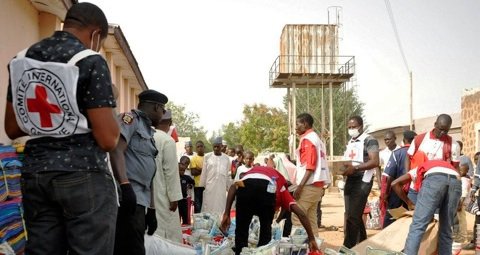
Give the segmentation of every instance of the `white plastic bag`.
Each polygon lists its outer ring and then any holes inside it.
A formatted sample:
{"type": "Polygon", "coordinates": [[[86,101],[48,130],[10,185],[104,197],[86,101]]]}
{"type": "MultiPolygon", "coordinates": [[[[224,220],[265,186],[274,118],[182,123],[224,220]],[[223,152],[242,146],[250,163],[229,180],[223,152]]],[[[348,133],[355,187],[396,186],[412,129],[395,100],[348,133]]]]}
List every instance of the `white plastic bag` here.
{"type": "Polygon", "coordinates": [[[148,236],[150,235],[145,235],[145,243],[146,255],[160,255],[164,254],[175,255],[195,255],[196,251],[192,248],[178,243],[175,243],[156,235],[148,236]]]}

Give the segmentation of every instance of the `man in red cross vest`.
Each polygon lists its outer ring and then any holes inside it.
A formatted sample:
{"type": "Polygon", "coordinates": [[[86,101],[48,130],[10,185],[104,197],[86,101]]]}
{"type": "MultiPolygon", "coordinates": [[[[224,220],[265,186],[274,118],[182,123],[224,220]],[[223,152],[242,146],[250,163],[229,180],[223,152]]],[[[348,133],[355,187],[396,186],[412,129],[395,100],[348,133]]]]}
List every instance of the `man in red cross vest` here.
{"type": "Polygon", "coordinates": [[[47,92],[45,87],[41,84],[37,84],[35,91],[35,98],[27,98],[27,105],[29,112],[38,113],[40,117],[40,126],[43,127],[49,128],[53,126],[52,121],[51,114],[61,114],[62,112],[59,106],[55,104],[48,102],[47,92]]]}
{"type": "MultiPolygon", "coordinates": [[[[50,254],[113,254],[117,205],[116,189],[107,162],[107,152],[115,148],[118,141],[120,130],[114,115],[115,102],[112,91],[111,76],[106,61],[98,52],[108,34],[108,22],[102,10],[93,4],[83,2],[74,5],[67,11],[62,31],[57,31],[51,36],[18,53],[8,66],[10,75],[5,116],[5,130],[10,140],[27,135],[32,137],[26,144],[22,172],[22,189],[24,216],[28,237],[24,253],[31,255],[50,254]]],[[[122,203],[127,203],[129,199],[124,198],[122,203]]]]}
{"type": "MultiPolygon", "coordinates": [[[[425,161],[434,160],[441,160],[445,161],[458,169],[460,156],[460,148],[457,143],[451,142],[454,140],[448,134],[452,124],[452,118],[447,114],[440,114],[437,118],[434,124],[434,127],[431,131],[417,135],[406,153],[410,156],[405,158],[405,167],[407,172],[411,169],[420,165],[425,161]]],[[[422,184],[424,172],[417,171],[416,187],[419,191],[419,185],[422,184]]]]}
{"type": "Polygon", "coordinates": [[[362,217],[367,200],[373,184],[374,169],[379,166],[379,148],[378,141],[363,130],[363,119],[359,116],[351,116],[347,124],[348,126],[348,132],[351,138],[347,145],[344,155],[344,160],[350,161],[344,165],[344,176],[346,176],[346,180],[344,192],[345,208],[345,236],[343,245],[350,248],[367,238],[365,226],[362,217]]]}

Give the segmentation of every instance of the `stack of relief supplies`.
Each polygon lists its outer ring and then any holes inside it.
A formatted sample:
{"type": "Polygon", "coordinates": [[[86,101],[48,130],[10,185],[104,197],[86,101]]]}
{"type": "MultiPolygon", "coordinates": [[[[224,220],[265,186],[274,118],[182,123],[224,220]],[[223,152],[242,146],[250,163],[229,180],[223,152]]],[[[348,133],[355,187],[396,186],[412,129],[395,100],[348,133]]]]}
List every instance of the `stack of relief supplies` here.
{"type": "Polygon", "coordinates": [[[21,175],[21,168],[22,164],[14,147],[10,146],[0,146],[0,243],[4,243],[9,245],[17,255],[24,254],[24,250],[26,238],[24,223],[22,216],[23,212],[22,208],[21,191],[20,181],[21,175]]]}

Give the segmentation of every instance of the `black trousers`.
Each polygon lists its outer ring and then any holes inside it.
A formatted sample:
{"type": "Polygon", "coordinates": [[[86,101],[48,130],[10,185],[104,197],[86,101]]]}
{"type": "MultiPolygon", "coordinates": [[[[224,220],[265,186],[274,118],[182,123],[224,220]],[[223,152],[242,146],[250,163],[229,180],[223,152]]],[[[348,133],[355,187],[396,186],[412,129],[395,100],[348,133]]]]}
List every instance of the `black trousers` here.
{"type": "MultiPolygon", "coordinates": [[[[291,233],[292,227],[293,226],[291,218],[292,214],[290,211],[286,211],[283,216],[282,219],[285,219],[283,231],[282,236],[285,237],[289,237],[291,233]]],[[[291,192],[290,193],[293,197],[293,192],[291,192]]]]}
{"type": "Polygon", "coordinates": [[[123,211],[121,207],[119,208],[118,212],[115,243],[114,255],[145,255],[144,237],[145,231],[145,206],[137,205],[136,209],[134,214],[132,215],[123,211]]]}
{"type": "Polygon", "coordinates": [[[370,192],[373,185],[373,180],[368,183],[362,182],[362,176],[355,177],[349,176],[346,181],[344,191],[345,213],[345,231],[344,229],[345,236],[343,245],[348,248],[351,248],[363,240],[367,239],[367,235],[364,223],[362,219],[363,212],[370,192]]]}
{"type": "Polygon", "coordinates": [[[285,219],[284,226],[282,234],[283,237],[288,237],[290,236],[293,224],[292,225],[291,215],[292,213],[288,211],[287,213],[286,211],[282,219],[285,219]]]}
{"type": "Polygon", "coordinates": [[[235,254],[240,255],[242,248],[248,246],[249,225],[254,215],[259,216],[260,226],[260,232],[258,246],[264,245],[270,242],[272,233],[271,232],[271,225],[274,217],[275,203],[275,193],[267,193],[267,186],[269,182],[267,180],[257,179],[248,179],[244,181],[245,187],[239,187],[236,196],[236,213],[235,246],[235,254]]]}
{"type": "Polygon", "coordinates": [[[322,224],[322,211],[321,206],[322,200],[320,200],[317,205],[317,224],[318,228],[320,228],[322,224]]]}
{"type": "Polygon", "coordinates": [[[179,214],[181,219],[181,223],[187,225],[191,224],[190,223],[188,216],[188,205],[187,198],[186,200],[185,198],[178,201],[178,206],[179,214]]]}
{"type": "Polygon", "coordinates": [[[201,212],[201,208],[203,203],[203,192],[205,188],[203,187],[194,187],[194,213],[199,213],[201,212]]]}

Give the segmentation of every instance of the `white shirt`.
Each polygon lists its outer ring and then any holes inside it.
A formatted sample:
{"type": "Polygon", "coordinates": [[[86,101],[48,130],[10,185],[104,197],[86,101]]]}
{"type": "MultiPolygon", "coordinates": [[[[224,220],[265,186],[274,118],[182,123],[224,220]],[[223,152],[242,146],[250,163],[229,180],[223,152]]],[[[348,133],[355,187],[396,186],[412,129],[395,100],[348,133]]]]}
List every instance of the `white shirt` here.
{"type": "Polygon", "coordinates": [[[231,183],[231,177],[230,172],[231,162],[226,154],[222,153],[219,157],[212,152],[205,154],[201,177],[200,178],[200,186],[206,187],[203,194],[203,202],[201,212],[208,212],[220,216],[224,212],[226,201],[227,195],[226,195],[231,183]]]}
{"type": "MultiPolygon", "coordinates": [[[[443,160],[443,149],[444,141],[434,138],[432,140],[431,136],[433,136],[430,131],[425,134],[423,141],[422,140],[418,149],[419,150],[425,153],[425,154],[429,160],[443,160]]],[[[459,162],[460,153],[460,149],[457,143],[452,140],[451,151],[451,160],[454,162],[459,162]]],[[[415,140],[414,140],[408,150],[407,153],[412,156],[416,150],[415,146],[415,140]]],[[[415,139],[419,138],[417,136],[415,139]]]]}
{"type": "Polygon", "coordinates": [[[408,171],[409,176],[410,174],[411,180],[409,188],[413,190],[417,190],[415,188],[415,184],[417,176],[417,168],[414,168],[408,171]]]}
{"type": "MultiPolygon", "coordinates": [[[[387,146],[386,148],[380,151],[379,153],[380,161],[380,165],[382,168],[383,170],[386,166],[386,165],[388,162],[393,151],[394,150],[390,150],[387,146]]],[[[393,149],[395,150],[401,147],[399,145],[395,145],[397,146],[393,149]]]]}
{"type": "Polygon", "coordinates": [[[253,165],[252,167],[248,167],[244,165],[242,165],[238,167],[236,173],[234,180],[234,181],[238,181],[240,177],[240,174],[247,172],[251,169],[252,169],[253,165]]]}
{"type": "Polygon", "coordinates": [[[464,198],[469,194],[471,187],[471,179],[467,177],[461,177],[462,187],[462,192],[461,197],[464,198]]]}

